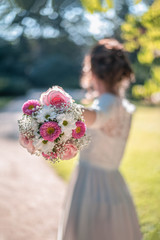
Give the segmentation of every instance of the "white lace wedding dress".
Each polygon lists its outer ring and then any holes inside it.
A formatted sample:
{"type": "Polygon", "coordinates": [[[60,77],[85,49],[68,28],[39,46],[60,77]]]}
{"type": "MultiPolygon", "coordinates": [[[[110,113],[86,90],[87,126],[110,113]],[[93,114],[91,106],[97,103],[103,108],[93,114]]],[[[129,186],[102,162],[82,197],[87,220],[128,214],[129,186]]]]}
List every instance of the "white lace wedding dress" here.
{"type": "Polygon", "coordinates": [[[96,112],[96,120],[89,130],[89,134],[91,135],[91,144],[82,152],[76,174],[74,176],[71,182],[65,205],[65,209],[59,230],[58,240],[141,240],[141,235],[134,205],[129,191],[118,169],[123,155],[130,128],[132,113],[135,107],[126,100],[120,98],[108,93],[107,93],[100,96],[100,98],[94,101],[92,108],[94,108],[96,112]]]}

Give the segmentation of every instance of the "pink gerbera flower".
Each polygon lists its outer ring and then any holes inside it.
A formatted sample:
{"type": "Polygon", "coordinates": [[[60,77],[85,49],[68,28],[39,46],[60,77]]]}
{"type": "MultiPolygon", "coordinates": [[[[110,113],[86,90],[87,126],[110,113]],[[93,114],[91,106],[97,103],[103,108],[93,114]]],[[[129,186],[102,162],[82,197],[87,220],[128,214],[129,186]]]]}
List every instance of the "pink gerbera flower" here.
{"type": "Polygon", "coordinates": [[[43,138],[45,140],[51,141],[51,142],[58,138],[61,133],[61,129],[58,124],[59,123],[55,122],[50,121],[45,123],[40,127],[40,134],[43,138]]]}
{"type": "Polygon", "coordinates": [[[39,101],[35,100],[29,100],[23,104],[22,109],[24,114],[29,115],[30,115],[38,109],[35,107],[39,106],[40,106],[40,105],[39,101]]]}
{"type": "Polygon", "coordinates": [[[86,124],[85,126],[84,122],[80,121],[77,121],[76,124],[76,129],[72,130],[72,137],[76,139],[78,139],[84,136],[86,129],[86,124]]]}

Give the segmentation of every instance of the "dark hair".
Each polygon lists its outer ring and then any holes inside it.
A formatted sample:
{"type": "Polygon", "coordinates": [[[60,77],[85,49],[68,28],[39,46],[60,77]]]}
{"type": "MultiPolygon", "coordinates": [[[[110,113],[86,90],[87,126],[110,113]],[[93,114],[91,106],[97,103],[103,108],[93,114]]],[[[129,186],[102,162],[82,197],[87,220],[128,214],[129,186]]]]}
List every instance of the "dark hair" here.
{"type": "MultiPolygon", "coordinates": [[[[105,82],[108,90],[109,91],[117,95],[118,95],[120,90],[122,88],[124,81],[126,85],[130,85],[129,84],[133,79],[134,74],[133,73],[130,63],[126,55],[123,45],[116,40],[114,39],[102,39],[93,47],[90,53],[90,69],[93,74],[100,80],[105,82]]],[[[90,80],[90,85],[91,83],[91,78],[90,80]]],[[[83,82],[83,77],[82,80],[83,82]]]]}

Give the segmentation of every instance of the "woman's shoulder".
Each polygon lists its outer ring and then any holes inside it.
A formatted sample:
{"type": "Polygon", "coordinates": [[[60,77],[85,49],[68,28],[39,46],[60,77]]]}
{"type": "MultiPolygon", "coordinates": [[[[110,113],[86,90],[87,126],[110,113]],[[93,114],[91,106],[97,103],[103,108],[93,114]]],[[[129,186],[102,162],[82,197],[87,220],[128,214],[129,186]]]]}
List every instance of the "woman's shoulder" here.
{"type": "Polygon", "coordinates": [[[99,98],[95,99],[92,105],[92,109],[104,111],[110,110],[115,111],[119,108],[119,109],[123,109],[126,112],[130,114],[132,114],[135,110],[136,109],[134,104],[133,104],[128,100],[125,98],[120,97],[110,93],[104,93],[106,94],[102,94],[99,98]]]}
{"type": "Polygon", "coordinates": [[[102,110],[105,109],[111,105],[115,102],[116,102],[117,96],[113,95],[115,94],[107,93],[105,93],[101,95],[93,101],[92,108],[97,110],[101,110],[100,109],[102,110]]]}
{"type": "Polygon", "coordinates": [[[93,102],[92,109],[96,114],[94,123],[92,124],[91,128],[99,128],[107,124],[107,127],[110,121],[111,125],[115,124],[113,128],[115,129],[115,126],[119,127],[119,124],[130,121],[132,113],[135,111],[135,106],[126,99],[125,98],[121,98],[112,94],[108,94],[108,93],[102,95],[93,102]]]}

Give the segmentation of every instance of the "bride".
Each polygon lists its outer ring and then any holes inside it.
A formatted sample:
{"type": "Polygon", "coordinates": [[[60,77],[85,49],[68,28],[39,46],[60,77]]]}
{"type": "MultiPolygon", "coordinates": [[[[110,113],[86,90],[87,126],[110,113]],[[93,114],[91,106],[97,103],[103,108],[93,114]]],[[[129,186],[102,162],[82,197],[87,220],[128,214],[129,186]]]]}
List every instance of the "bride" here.
{"type": "Polygon", "coordinates": [[[127,101],[123,96],[124,91],[133,77],[133,72],[122,45],[116,39],[103,39],[92,49],[90,55],[85,58],[82,79],[82,85],[92,88],[97,94],[97,98],[93,103],[92,107],[84,110],[84,117],[86,124],[89,129],[89,134],[92,138],[91,143],[88,148],[83,151],[80,157],[80,161],[70,185],[64,211],[59,229],[58,240],[139,240],[142,238],[134,205],[129,191],[118,169],[121,161],[126,144],[130,128],[132,115],[135,107],[127,101]]]}

